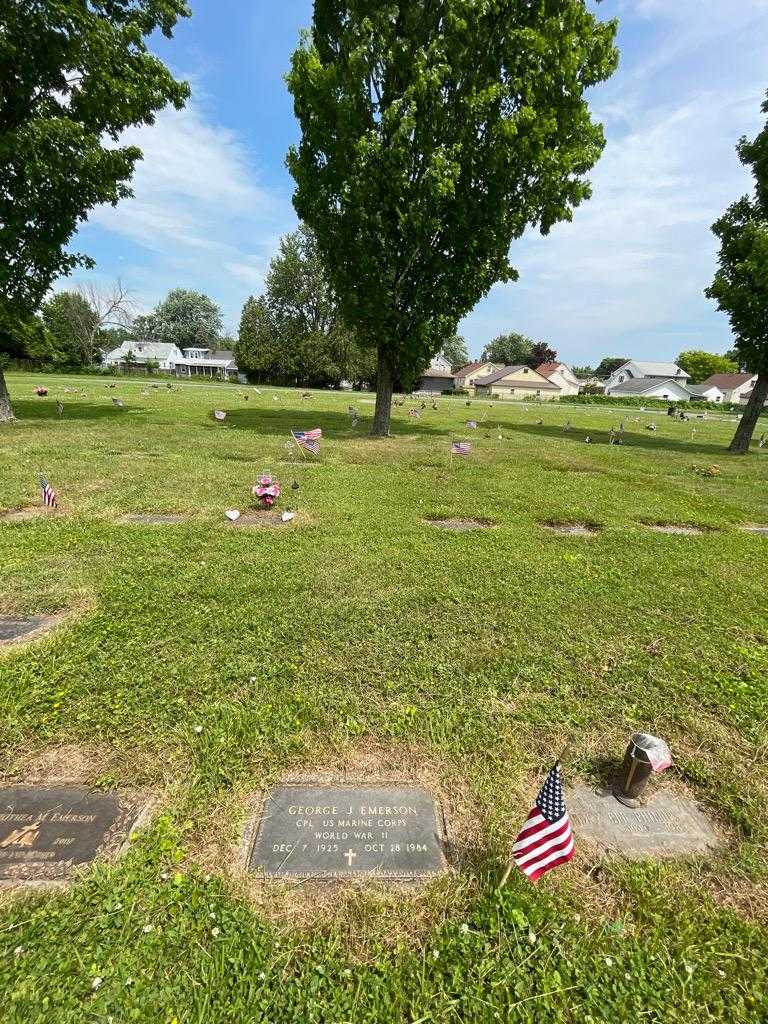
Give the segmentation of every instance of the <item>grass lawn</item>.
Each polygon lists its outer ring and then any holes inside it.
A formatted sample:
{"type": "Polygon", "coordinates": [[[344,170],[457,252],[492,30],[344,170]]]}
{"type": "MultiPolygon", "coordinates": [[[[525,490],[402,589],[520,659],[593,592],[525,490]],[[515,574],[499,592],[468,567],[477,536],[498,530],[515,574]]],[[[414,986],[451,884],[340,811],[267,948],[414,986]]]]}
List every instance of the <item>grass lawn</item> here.
{"type": "Polygon", "coordinates": [[[397,407],[389,440],[368,438],[373,396],[232,387],[151,388],[141,382],[8,375],[19,421],[0,428],[0,509],[39,504],[38,470],[59,490],[62,514],[0,525],[0,613],[75,611],[57,631],[0,655],[0,751],[6,780],[62,764],[92,784],[149,789],[157,797],[156,817],[119,862],[94,869],[68,891],[5,894],[0,905],[0,1019],[4,1022],[200,1024],[542,1022],[754,1022],[768,1017],[768,734],[767,538],[742,531],[739,525],[768,522],[768,449],[735,459],[724,452],[735,425],[726,419],[676,423],[662,415],[593,407],[535,406],[442,399],[416,420],[397,407]],[[340,776],[409,779],[431,786],[444,800],[453,836],[453,871],[424,888],[331,889],[314,885],[258,886],[236,867],[236,849],[254,792],[278,778],[340,776]],[[517,872],[498,890],[509,847],[553,758],[570,739],[565,779],[601,780],[636,728],[668,739],[678,766],[652,785],[686,788],[706,806],[725,840],[720,854],[671,863],[601,860],[577,838],[576,859],[532,886],[517,872]],[[300,483],[297,521],[276,529],[229,527],[223,509],[248,507],[250,485],[263,470],[300,483]],[[321,459],[302,459],[285,448],[289,428],[324,432],[321,459]],[[449,443],[470,416],[480,421],[471,458],[448,463],[449,443]],[[423,522],[431,516],[484,517],[493,528],[454,534],[423,522]],[[603,527],[591,537],[559,537],[541,523],[581,520],[603,527]],[[122,518],[134,512],[183,514],[175,526],[128,525],[122,518]],[[706,526],[701,537],[653,533],[649,521],[706,526]],[[624,420],[626,445],[608,446],[607,431],[624,420]],[[345,410],[352,401],[362,414],[356,430],[345,410]],[[40,382],[51,388],[45,400],[31,394],[40,382]]]}

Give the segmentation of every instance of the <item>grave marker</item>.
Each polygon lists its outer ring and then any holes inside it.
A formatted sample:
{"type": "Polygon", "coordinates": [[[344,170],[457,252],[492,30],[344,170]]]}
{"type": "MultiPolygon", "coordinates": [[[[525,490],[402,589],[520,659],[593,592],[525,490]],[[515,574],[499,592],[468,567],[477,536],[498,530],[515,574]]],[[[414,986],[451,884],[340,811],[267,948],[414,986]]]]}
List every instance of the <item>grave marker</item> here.
{"type": "Polygon", "coordinates": [[[284,785],[273,788],[266,796],[247,864],[250,871],[261,871],[267,876],[281,878],[310,878],[330,880],[356,878],[413,880],[427,878],[448,870],[444,853],[445,829],[441,811],[433,796],[425,790],[409,787],[334,787],[284,785]]]}
{"type": "Polygon", "coordinates": [[[711,825],[694,800],[665,791],[656,793],[645,805],[635,808],[626,807],[609,792],[580,784],[566,791],[567,805],[575,836],[592,841],[608,852],[620,853],[634,860],[650,856],[661,857],[681,856],[705,852],[720,844],[711,825]]]}
{"type": "Polygon", "coordinates": [[[64,880],[76,868],[93,862],[98,856],[116,853],[127,839],[131,827],[138,816],[142,803],[138,798],[114,793],[95,792],[84,786],[16,785],[0,788],[0,883],[64,880]]]}

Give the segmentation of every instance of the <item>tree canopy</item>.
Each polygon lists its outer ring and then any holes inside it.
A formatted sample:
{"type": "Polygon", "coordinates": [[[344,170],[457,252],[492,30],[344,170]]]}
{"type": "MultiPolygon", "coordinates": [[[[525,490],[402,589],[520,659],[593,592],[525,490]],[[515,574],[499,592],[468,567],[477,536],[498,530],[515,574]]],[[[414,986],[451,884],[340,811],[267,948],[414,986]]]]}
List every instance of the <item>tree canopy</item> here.
{"type": "MultiPolygon", "coordinates": [[[[120,146],[118,137],[127,126],[151,123],[157,111],[169,103],[181,108],[189,92],[187,85],[176,81],[162,62],[147,49],[146,40],[157,30],[170,37],[178,19],[190,15],[184,0],[64,0],[54,3],[32,2],[4,3],[0,36],[0,312],[0,352],[14,354],[24,327],[55,279],[78,265],[92,265],[90,258],[66,248],[77,227],[91,208],[102,203],[115,203],[130,194],[129,181],[141,152],[136,146],[120,146]]],[[[0,419],[12,416],[4,383],[0,378],[0,419]]]]}
{"type": "Polygon", "coordinates": [[[375,374],[375,364],[370,352],[361,348],[354,335],[341,318],[336,296],[330,285],[313,233],[304,225],[281,239],[278,252],[270,263],[264,295],[247,299],[242,313],[238,340],[235,351],[239,367],[258,381],[309,386],[337,384],[344,379],[356,382],[371,381],[375,374]]]}
{"type": "Polygon", "coordinates": [[[553,349],[545,342],[535,342],[532,347],[527,360],[523,360],[533,369],[545,363],[555,362],[557,359],[557,351],[553,349]]]}
{"type": "Polygon", "coordinates": [[[366,0],[315,0],[312,29],[293,56],[288,82],[303,136],[288,153],[288,166],[296,182],[293,206],[314,231],[344,318],[378,355],[377,401],[373,433],[387,433],[393,377],[414,375],[455,331],[459,321],[495,283],[518,277],[509,260],[510,245],[531,224],[545,233],[590,195],[585,176],[603,151],[602,127],[592,122],[583,92],[608,77],[616,67],[615,22],[600,23],[587,9],[585,0],[554,0],[546,4],[522,4],[515,0],[442,0],[434,4],[395,2],[373,6],[366,0]]]}
{"type": "MultiPolygon", "coordinates": [[[[716,301],[718,308],[727,314],[735,338],[736,348],[748,371],[759,375],[757,382],[729,449],[733,453],[740,454],[748,451],[755,424],[768,394],[768,122],[754,140],[750,141],[743,137],[738,143],[737,152],[742,163],[751,169],[755,179],[753,193],[739,198],[715,223],[712,230],[720,241],[717,273],[705,294],[716,301]]],[[[768,114],[768,98],[762,105],[762,112],[768,114]]]]}
{"type": "Polygon", "coordinates": [[[687,350],[680,353],[677,358],[677,364],[689,375],[691,384],[699,384],[712,375],[718,373],[733,373],[738,372],[738,363],[724,356],[715,354],[700,350],[687,350]]]}
{"type": "Polygon", "coordinates": [[[519,365],[526,364],[532,352],[534,343],[531,339],[517,332],[510,332],[496,337],[483,348],[482,359],[505,366],[519,365]]]}
{"type": "Polygon", "coordinates": [[[149,314],[136,317],[133,324],[133,331],[137,338],[175,344],[182,349],[186,347],[202,347],[215,348],[220,338],[223,327],[223,318],[221,310],[215,302],[203,293],[182,288],[177,288],[170,291],[165,299],[149,314]]]}
{"type": "Polygon", "coordinates": [[[604,357],[594,371],[595,375],[601,379],[606,379],[617,369],[625,363],[629,361],[628,357],[604,357]]]}

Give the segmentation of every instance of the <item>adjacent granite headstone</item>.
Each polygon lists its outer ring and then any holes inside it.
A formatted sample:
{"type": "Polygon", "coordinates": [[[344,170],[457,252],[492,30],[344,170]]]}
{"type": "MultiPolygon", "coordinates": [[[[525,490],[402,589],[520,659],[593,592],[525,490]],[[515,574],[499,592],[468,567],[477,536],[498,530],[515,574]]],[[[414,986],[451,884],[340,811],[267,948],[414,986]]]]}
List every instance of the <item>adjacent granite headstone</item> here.
{"type": "Polygon", "coordinates": [[[637,808],[625,807],[610,792],[578,785],[566,791],[566,803],[576,839],[582,837],[595,843],[608,852],[617,852],[634,859],[649,857],[671,857],[702,853],[718,845],[718,839],[709,821],[693,800],[665,791],[655,793],[644,806],[637,808]]]}
{"type": "Polygon", "coordinates": [[[34,633],[43,628],[48,620],[46,616],[32,616],[28,617],[0,617],[0,644],[14,641],[34,633]]]}
{"type": "Polygon", "coordinates": [[[95,792],[84,786],[17,785],[0,788],[0,882],[49,881],[64,879],[76,868],[89,863],[99,856],[117,852],[127,838],[131,827],[142,807],[138,798],[112,793],[95,792]]]}
{"type": "Polygon", "coordinates": [[[444,824],[441,810],[432,795],[423,789],[394,787],[331,787],[284,785],[272,789],[265,798],[257,833],[248,860],[248,868],[273,877],[327,879],[363,878],[412,880],[430,877],[447,869],[444,851],[444,824]]]}

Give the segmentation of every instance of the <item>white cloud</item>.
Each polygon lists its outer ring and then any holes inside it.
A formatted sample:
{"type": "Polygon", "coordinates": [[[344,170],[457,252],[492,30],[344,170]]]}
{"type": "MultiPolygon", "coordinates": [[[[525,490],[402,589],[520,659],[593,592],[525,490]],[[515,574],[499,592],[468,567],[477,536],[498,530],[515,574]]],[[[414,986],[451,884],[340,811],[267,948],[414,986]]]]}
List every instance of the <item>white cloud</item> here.
{"type": "Polygon", "coordinates": [[[295,219],[288,197],[289,182],[284,193],[271,193],[256,181],[253,169],[254,159],[233,131],[212,122],[193,98],[181,112],[169,107],[159,114],[154,125],[128,129],[120,142],[139,146],[143,152],[132,181],[133,197],[119,203],[117,207],[103,206],[93,210],[88,224],[121,238],[144,251],[131,257],[132,266],[121,272],[137,290],[141,308],[150,308],[169,288],[179,285],[202,289],[223,305],[230,328],[236,323],[243,300],[249,292],[261,290],[267,265],[281,233],[294,227],[295,219]]]}
{"type": "Polygon", "coordinates": [[[715,270],[716,241],[709,228],[727,205],[750,188],[750,179],[734,154],[739,135],[754,133],[764,120],[759,110],[767,80],[759,72],[768,56],[768,17],[762,17],[763,35],[743,34],[761,12],[768,14],[768,0],[744,3],[740,16],[729,19],[744,31],[717,36],[706,19],[714,13],[717,26],[727,25],[720,6],[733,15],[733,5],[701,0],[662,4],[651,0],[626,5],[646,17],[665,21],[658,48],[636,49],[612,83],[591,96],[596,113],[606,123],[607,148],[591,176],[594,197],[575,212],[573,223],[558,225],[546,239],[532,232],[512,249],[512,262],[521,272],[519,284],[499,286],[461,325],[475,353],[495,334],[514,329],[550,341],[564,358],[580,363],[624,352],[660,358],[674,356],[683,346],[723,350],[730,342],[727,320],[702,295],[715,270]],[[711,74],[708,59],[718,57],[718,75],[711,74]],[[738,52],[738,63],[728,60],[738,52]],[[673,20],[675,32],[666,31],[673,20]]]}

